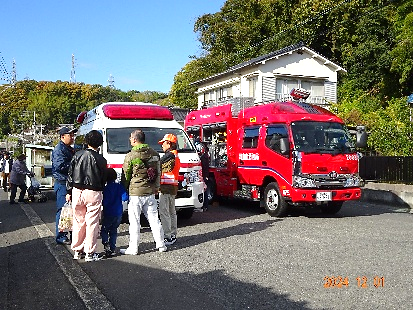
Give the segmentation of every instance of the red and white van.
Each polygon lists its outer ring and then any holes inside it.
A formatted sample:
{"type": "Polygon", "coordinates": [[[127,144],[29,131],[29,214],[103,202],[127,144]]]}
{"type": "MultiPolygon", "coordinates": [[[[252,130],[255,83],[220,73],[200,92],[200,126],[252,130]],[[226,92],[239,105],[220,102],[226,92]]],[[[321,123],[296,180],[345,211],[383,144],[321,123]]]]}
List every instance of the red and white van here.
{"type": "Polygon", "coordinates": [[[110,102],[101,104],[89,111],[80,113],[77,120],[81,125],[75,137],[75,149],[84,148],[84,135],[93,130],[97,130],[102,133],[104,141],[100,152],[106,159],[109,167],[115,169],[120,177],[125,155],[131,148],[129,141],[130,133],[136,129],[141,129],[145,133],[146,143],[163,156],[163,151],[158,142],[166,133],[171,133],[177,136],[177,148],[181,166],[179,178],[179,188],[176,200],[176,207],[181,216],[188,218],[192,216],[194,209],[202,209],[204,185],[202,177],[200,160],[195,148],[180,124],[173,119],[173,115],[168,108],[150,103],[132,102],[110,102]]]}

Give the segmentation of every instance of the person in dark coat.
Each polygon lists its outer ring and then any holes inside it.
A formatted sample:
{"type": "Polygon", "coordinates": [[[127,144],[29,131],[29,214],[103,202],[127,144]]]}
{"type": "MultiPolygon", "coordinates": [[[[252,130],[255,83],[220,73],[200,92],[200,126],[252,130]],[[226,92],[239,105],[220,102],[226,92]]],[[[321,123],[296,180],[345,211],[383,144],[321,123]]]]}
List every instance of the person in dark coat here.
{"type": "Polygon", "coordinates": [[[71,146],[74,142],[74,135],[77,129],[71,129],[67,127],[62,127],[59,132],[60,140],[52,152],[52,172],[54,180],[54,191],[56,195],[56,213],[55,222],[56,244],[70,244],[70,240],[67,232],[60,232],[58,226],[59,221],[62,208],[66,202],[66,196],[67,192],[66,187],[66,183],[68,175],[69,166],[75,151],[71,146]]]}
{"type": "Polygon", "coordinates": [[[207,212],[209,201],[208,196],[208,192],[207,187],[208,189],[209,173],[209,155],[208,150],[202,142],[198,141],[195,144],[197,151],[201,161],[202,170],[202,174],[205,184],[204,196],[203,205],[203,210],[207,212]]]}
{"type": "Polygon", "coordinates": [[[26,154],[20,154],[14,162],[11,169],[10,176],[10,186],[11,190],[10,199],[10,204],[16,204],[15,199],[17,192],[17,188],[20,187],[20,193],[19,197],[18,202],[25,202],[24,197],[26,193],[27,188],[26,181],[26,176],[35,176],[32,172],[28,170],[26,163],[26,154]]]}

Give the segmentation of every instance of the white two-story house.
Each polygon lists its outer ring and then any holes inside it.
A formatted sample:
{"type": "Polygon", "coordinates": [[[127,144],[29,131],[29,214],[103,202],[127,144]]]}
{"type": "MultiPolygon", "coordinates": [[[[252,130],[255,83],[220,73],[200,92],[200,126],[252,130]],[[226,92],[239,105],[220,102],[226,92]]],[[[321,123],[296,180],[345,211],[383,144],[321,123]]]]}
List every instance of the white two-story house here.
{"type": "Polygon", "coordinates": [[[247,61],[234,66],[225,71],[192,83],[197,86],[198,104],[198,109],[224,103],[239,98],[252,98],[255,104],[272,101],[290,100],[290,91],[294,88],[302,88],[311,92],[306,102],[319,105],[328,108],[331,103],[335,103],[337,99],[337,80],[339,72],[346,72],[345,69],[324,57],[302,43],[299,43],[247,61]]]}

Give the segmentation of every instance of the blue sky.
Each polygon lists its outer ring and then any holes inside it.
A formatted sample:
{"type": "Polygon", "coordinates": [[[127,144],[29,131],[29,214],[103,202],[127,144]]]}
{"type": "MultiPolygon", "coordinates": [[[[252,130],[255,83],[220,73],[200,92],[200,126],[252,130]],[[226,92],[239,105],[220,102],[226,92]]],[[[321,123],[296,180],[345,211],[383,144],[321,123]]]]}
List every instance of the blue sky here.
{"type": "MultiPolygon", "coordinates": [[[[16,64],[17,80],[22,80],[26,78],[42,81],[70,81],[72,64],[72,54],[75,54],[75,78],[79,83],[108,85],[109,76],[113,75],[115,87],[124,91],[133,90],[143,91],[147,90],[169,92],[175,74],[189,61],[189,55],[200,55],[200,44],[193,30],[193,26],[197,18],[203,14],[219,12],[226,0],[155,0],[149,1],[129,0],[125,1],[91,0],[54,1],[38,0],[2,0],[0,23],[0,59],[3,58],[7,71],[11,74],[13,58],[16,64]]],[[[0,70],[0,84],[5,83],[3,74],[0,70]]]]}

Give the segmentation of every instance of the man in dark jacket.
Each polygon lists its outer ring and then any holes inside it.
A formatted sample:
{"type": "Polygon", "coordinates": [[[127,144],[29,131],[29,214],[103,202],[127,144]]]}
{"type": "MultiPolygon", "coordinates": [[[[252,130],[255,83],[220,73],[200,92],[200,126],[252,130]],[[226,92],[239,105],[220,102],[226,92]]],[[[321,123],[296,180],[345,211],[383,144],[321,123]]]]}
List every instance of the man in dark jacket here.
{"type": "Polygon", "coordinates": [[[86,150],[79,151],[74,155],[69,167],[67,182],[67,192],[66,201],[72,200],[73,217],[72,238],[72,242],[71,247],[74,252],[74,259],[79,259],[83,253],[86,253],[85,260],[87,262],[100,260],[103,256],[95,252],[97,244],[97,239],[99,232],[99,223],[101,215],[103,194],[103,190],[106,182],[107,168],[107,161],[102,155],[98,153],[98,149],[103,143],[103,138],[99,131],[93,130],[85,135],[85,141],[88,146],[86,150]]]}
{"type": "Polygon", "coordinates": [[[35,175],[29,171],[26,165],[26,154],[20,154],[14,162],[10,174],[10,186],[11,190],[10,199],[10,204],[15,204],[15,199],[17,191],[17,187],[21,188],[20,189],[20,193],[18,202],[26,202],[24,198],[27,188],[25,181],[26,181],[26,176],[31,176],[35,175]]]}
{"type": "Polygon", "coordinates": [[[64,127],[59,130],[60,140],[58,144],[57,144],[52,153],[52,172],[54,180],[54,191],[56,195],[56,204],[57,208],[56,217],[56,242],[59,244],[70,244],[70,241],[67,235],[67,232],[59,232],[58,225],[62,208],[66,201],[66,196],[67,192],[66,187],[66,182],[70,163],[75,151],[71,146],[74,141],[74,133],[78,130],[74,129],[69,129],[68,127],[64,127]]]}

